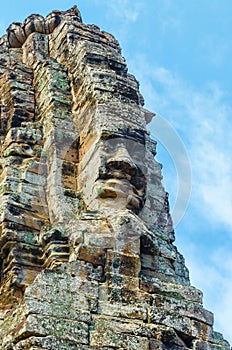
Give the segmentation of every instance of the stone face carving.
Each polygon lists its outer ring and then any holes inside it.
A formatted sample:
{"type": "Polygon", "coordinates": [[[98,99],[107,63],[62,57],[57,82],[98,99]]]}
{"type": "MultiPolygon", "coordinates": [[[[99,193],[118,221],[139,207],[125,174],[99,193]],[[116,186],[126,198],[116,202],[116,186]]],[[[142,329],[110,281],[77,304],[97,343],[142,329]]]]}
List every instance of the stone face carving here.
{"type": "Polygon", "coordinates": [[[113,36],[100,30],[96,25],[83,25],[79,10],[75,7],[67,11],[54,11],[45,18],[39,15],[31,15],[22,23],[13,23],[8,29],[8,35],[0,39],[0,106],[1,118],[0,197],[1,223],[0,244],[0,349],[95,349],[230,350],[229,344],[213,328],[213,314],[203,308],[201,292],[190,285],[188,272],[182,256],[173,244],[174,235],[167,194],[162,184],[161,166],[155,159],[156,143],[150,139],[145,123],[152,118],[152,113],[144,109],[138,83],[128,71],[118,43],[113,36]]]}
{"type": "Polygon", "coordinates": [[[146,193],[146,167],[144,163],[145,149],[145,139],[144,130],[131,130],[127,129],[117,133],[112,133],[106,130],[101,134],[99,139],[94,140],[93,145],[89,147],[88,154],[85,153],[85,144],[81,145],[79,152],[84,155],[80,157],[78,182],[83,194],[83,198],[88,208],[95,210],[125,209],[129,209],[138,214],[144,206],[146,193]]]}

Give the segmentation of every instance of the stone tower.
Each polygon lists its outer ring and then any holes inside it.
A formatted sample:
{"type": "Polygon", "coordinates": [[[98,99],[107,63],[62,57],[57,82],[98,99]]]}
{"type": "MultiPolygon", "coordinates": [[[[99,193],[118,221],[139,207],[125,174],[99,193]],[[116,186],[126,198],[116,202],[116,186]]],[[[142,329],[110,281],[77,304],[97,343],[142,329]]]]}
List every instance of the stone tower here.
{"type": "Polygon", "coordinates": [[[143,107],[143,101],[137,80],[128,71],[118,43],[113,36],[101,30],[96,26],[83,24],[78,9],[74,7],[66,12],[54,11],[45,18],[39,15],[31,15],[22,23],[12,23],[0,41],[0,53],[1,178],[0,206],[1,212],[0,255],[0,350],[72,349],[203,350],[229,350],[230,346],[221,335],[213,330],[213,314],[202,307],[202,293],[190,285],[188,273],[182,256],[173,244],[174,236],[167,195],[162,185],[161,165],[155,160],[156,144],[149,137],[146,127],[150,114],[143,107]]]}

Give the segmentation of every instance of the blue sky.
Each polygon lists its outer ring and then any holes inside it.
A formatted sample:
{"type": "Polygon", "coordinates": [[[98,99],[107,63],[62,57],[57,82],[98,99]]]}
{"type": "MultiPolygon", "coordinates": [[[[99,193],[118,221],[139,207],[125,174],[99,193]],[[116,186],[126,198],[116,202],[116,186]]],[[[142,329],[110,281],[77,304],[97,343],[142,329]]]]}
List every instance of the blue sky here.
{"type": "MultiPolygon", "coordinates": [[[[232,71],[232,0],[145,0],[80,0],[76,3],[79,8],[84,22],[97,24],[102,29],[114,34],[120,43],[130,71],[140,82],[141,90],[145,98],[147,108],[157,113],[161,122],[168,123],[168,128],[174,140],[171,146],[163,134],[158,132],[157,121],[153,120],[149,127],[152,135],[158,136],[160,140],[158,148],[158,160],[164,164],[163,168],[166,188],[170,194],[170,200],[173,208],[178,191],[183,195],[191,190],[191,195],[188,207],[178,198],[175,209],[179,210],[179,217],[186,213],[176,227],[176,244],[185,257],[189,268],[192,284],[204,291],[204,305],[215,313],[215,329],[224,333],[225,337],[232,343],[232,253],[232,163],[231,159],[232,149],[232,85],[231,81],[232,71]],[[178,151],[186,149],[184,161],[177,162],[178,151]]],[[[1,5],[0,22],[0,35],[4,34],[5,29],[12,21],[22,21],[31,13],[47,14],[54,9],[66,10],[74,5],[73,1],[50,0],[28,1],[9,0],[1,5]]]]}

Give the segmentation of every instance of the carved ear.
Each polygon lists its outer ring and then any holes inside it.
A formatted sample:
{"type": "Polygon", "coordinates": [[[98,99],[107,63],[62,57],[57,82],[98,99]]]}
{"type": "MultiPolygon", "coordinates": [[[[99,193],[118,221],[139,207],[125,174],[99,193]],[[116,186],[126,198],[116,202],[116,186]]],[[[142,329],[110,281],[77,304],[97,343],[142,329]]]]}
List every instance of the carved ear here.
{"type": "Polygon", "coordinates": [[[146,124],[148,124],[152,121],[153,117],[157,116],[156,115],[156,114],[144,108],[141,108],[141,109],[144,114],[145,120],[146,120],[146,124]]]}

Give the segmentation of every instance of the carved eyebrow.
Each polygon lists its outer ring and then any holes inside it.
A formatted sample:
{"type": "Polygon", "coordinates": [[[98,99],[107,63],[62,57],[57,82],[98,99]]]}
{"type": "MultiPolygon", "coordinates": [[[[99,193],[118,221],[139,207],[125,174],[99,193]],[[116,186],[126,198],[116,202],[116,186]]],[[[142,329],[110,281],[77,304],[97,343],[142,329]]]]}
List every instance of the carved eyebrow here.
{"type": "Polygon", "coordinates": [[[102,132],[101,137],[102,140],[114,139],[119,138],[125,138],[131,140],[133,140],[142,144],[143,145],[145,145],[145,131],[143,130],[137,129],[133,129],[125,128],[124,130],[120,130],[117,132],[111,132],[106,130],[102,132]]]}

